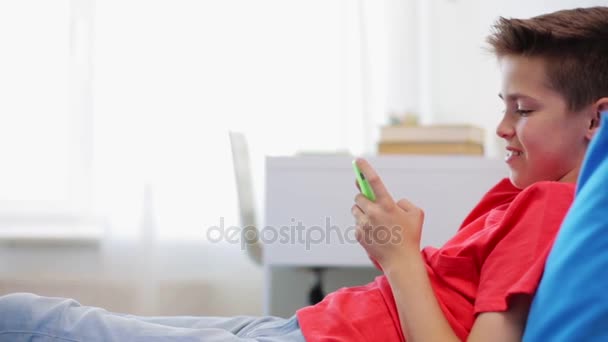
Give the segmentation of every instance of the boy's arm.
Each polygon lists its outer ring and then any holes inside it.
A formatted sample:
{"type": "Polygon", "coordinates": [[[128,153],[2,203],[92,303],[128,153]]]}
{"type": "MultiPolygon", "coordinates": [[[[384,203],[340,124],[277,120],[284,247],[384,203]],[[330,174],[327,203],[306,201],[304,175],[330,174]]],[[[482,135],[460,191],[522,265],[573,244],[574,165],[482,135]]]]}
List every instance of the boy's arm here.
{"type": "Polygon", "coordinates": [[[521,341],[531,303],[531,298],[527,295],[519,295],[512,298],[509,302],[510,303],[508,311],[502,312],[488,312],[479,314],[474,324],[468,339],[470,341],[493,341],[497,342],[508,341],[521,341]]]}
{"type": "MultiPolygon", "coordinates": [[[[425,265],[420,252],[411,251],[396,263],[392,265],[387,265],[385,273],[392,289],[399,314],[402,329],[408,342],[417,341],[459,341],[444,315],[437,301],[429,279],[425,265]]],[[[504,312],[489,312],[480,314],[476,319],[467,341],[521,341],[527,315],[530,305],[530,298],[526,295],[512,297],[508,310],[504,312]]]]}
{"type": "Polygon", "coordinates": [[[400,323],[405,338],[408,342],[423,341],[459,341],[444,315],[438,303],[430,283],[425,265],[420,252],[415,250],[404,251],[404,256],[398,262],[384,266],[384,271],[392,290],[399,315],[400,323]]]}

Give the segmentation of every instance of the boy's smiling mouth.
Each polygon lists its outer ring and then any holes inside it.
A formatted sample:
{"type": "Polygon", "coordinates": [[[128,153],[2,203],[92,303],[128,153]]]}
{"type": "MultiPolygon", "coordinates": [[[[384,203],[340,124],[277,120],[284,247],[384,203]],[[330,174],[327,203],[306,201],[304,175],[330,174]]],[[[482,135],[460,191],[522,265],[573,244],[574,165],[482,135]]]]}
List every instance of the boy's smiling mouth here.
{"type": "Polygon", "coordinates": [[[516,149],[512,147],[507,147],[506,150],[507,150],[506,152],[505,161],[508,162],[513,158],[516,157],[523,155],[523,151],[516,149]]]}

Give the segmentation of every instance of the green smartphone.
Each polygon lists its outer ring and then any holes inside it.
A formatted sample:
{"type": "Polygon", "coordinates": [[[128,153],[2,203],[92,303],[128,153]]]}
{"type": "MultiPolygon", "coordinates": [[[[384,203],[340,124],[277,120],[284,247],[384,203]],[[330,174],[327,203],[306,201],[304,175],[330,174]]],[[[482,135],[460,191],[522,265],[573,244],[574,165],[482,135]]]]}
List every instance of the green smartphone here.
{"type": "Polygon", "coordinates": [[[353,160],[352,163],[356,178],[358,184],[362,194],[367,198],[372,201],[375,201],[376,197],[371,186],[365,177],[356,164],[355,160],[353,160]]]}

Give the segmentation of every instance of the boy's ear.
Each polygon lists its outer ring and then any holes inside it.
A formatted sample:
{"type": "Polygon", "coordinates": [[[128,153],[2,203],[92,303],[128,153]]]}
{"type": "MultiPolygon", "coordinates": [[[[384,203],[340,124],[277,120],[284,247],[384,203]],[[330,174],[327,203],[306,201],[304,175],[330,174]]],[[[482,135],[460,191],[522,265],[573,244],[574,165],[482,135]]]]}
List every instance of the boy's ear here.
{"type": "Polygon", "coordinates": [[[608,111],[608,98],[602,98],[596,102],[594,108],[596,108],[591,119],[589,128],[587,131],[586,137],[591,140],[599,127],[601,121],[600,118],[602,112],[608,111]]]}
{"type": "Polygon", "coordinates": [[[596,129],[599,127],[600,117],[600,110],[599,110],[594,113],[592,118],[591,119],[589,127],[589,130],[596,129]]]}

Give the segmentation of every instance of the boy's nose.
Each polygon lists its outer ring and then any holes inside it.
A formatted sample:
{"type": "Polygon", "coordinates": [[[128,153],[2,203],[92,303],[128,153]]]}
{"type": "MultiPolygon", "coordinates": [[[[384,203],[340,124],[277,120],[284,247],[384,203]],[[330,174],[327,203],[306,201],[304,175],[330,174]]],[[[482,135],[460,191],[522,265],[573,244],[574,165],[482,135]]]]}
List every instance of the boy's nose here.
{"type": "Polygon", "coordinates": [[[509,121],[507,117],[507,115],[505,115],[499,123],[496,130],[496,134],[500,137],[504,139],[508,139],[512,137],[514,134],[514,130],[513,126],[509,121]]]}

